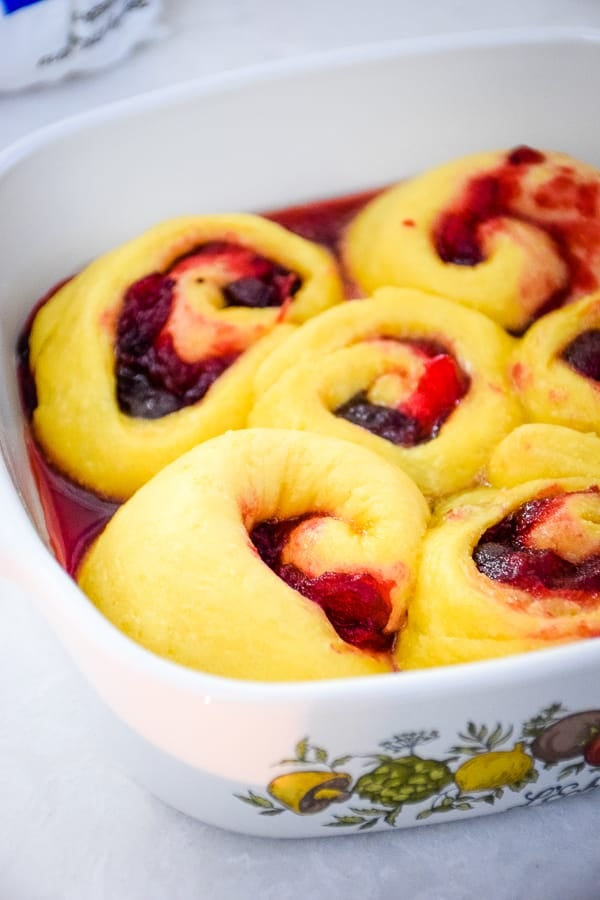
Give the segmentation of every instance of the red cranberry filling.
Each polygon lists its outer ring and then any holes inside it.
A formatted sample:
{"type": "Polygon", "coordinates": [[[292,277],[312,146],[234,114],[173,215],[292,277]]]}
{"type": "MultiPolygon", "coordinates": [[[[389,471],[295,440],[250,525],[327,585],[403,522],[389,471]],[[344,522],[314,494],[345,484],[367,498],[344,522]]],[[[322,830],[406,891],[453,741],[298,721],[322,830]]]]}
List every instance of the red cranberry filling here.
{"type": "Polygon", "coordinates": [[[600,383],[600,329],[591,329],[581,333],[572,341],[568,344],[562,354],[562,358],[573,368],[586,377],[600,383]]]}
{"type": "Polygon", "coordinates": [[[385,634],[384,629],[390,616],[390,602],[373,576],[367,573],[346,573],[328,572],[316,577],[310,577],[293,565],[282,563],[282,552],[289,535],[308,515],[285,520],[270,520],[259,523],[252,530],[250,538],[263,562],[291,587],[320,606],[338,635],[346,642],[361,649],[373,651],[390,651],[393,641],[393,635],[385,634]]]}
{"type": "Polygon", "coordinates": [[[466,266],[474,266],[484,261],[485,257],[479,235],[479,227],[489,220],[504,216],[523,221],[545,230],[555,243],[557,254],[563,258],[569,272],[569,283],[546,298],[536,312],[536,318],[562,304],[568,296],[592,291],[597,285],[597,278],[587,260],[597,254],[600,243],[600,231],[597,220],[599,190],[596,181],[582,182],[569,166],[561,167],[559,173],[535,191],[533,199],[544,215],[543,219],[521,214],[514,206],[521,193],[521,180],[530,166],[544,162],[545,158],[541,151],[521,145],[507,155],[505,162],[494,171],[472,178],[457,203],[441,215],[435,228],[433,237],[438,254],[444,262],[466,266]],[[552,210],[557,210],[556,222],[549,221],[547,213],[552,210]],[[567,220],[565,212],[572,213],[567,220]]]}
{"type": "Polygon", "coordinates": [[[473,552],[473,559],[480,572],[490,578],[528,591],[574,591],[595,592],[600,591],[600,555],[591,556],[575,564],[565,559],[551,549],[537,549],[527,546],[527,536],[533,526],[541,522],[550,512],[556,502],[556,498],[551,497],[528,501],[484,533],[473,552]]]}
{"type": "Polygon", "coordinates": [[[477,231],[480,225],[490,219],[507,213],[513,194],[513,180],[503,181],[498,174],[490,174],[473,178],[469,183],[460,207],[456,210],[446,212],[439,221],[435,233],[435,241],[438,254],[444,262],[465,266],[473,266],[483,261],[485,257],[481,247],[477,231]]]}
{"type": "Polygon", "coordinates": [[[253,308],[279,306],[294,295],[302,283],[296,274],[245,248],[224,241],[209,243],[176,260],[167,273],[152,273],[132,284],[126,292],[117,327],[116,362],[117,398],[120,410],[131,416],[150,419],[159,418],[201,400],[214,382],[237,359],[237,353],[215,355],[193,363],[184,362],[177,354],[171,336],[163,332],[172,307],[177,268],[187,261],[197,260],[200,272],[202,264],[220,263],[233,278],[223,289],[226,306],[242,306],[253,308]]]}
{"type": "Polygon", "coordinates": [[[195,249],[176,261],[170,268],[170,272],[184,260],[196,260],[200,267],[205,263],[219,262],[226,270],[231,278],[230,282],[223,287],[225,306],[242,306],[250,308],[263,308],[280,306],[296,294],[302,284],[299,276],[284,267],[249,249],[226,241],[213,241],[195,249]]]}
{"type": "Polygon", "coordinates": [[[126,293],[117,328],[116,361],[117,398],[120,410],[131,416],[149,419],[159,418],[200,400],[212,384],[236,358],[237,354],[206,358],[196,363],[186,363],[178,357],[170,335],[161,333],[171,309],[174,281],[165,275],[154,273],[133,284],[126,293]]]}
{"type": "Polygon", "coordinates": [[[469,381],[452,356],[438,343],[422,340],[402,341],[414,348],[417,353],[427,358],[424,371],[412,395],[398,409],[369,402],[367,391],[359,392],[334,410],[334,414],[377,435],[399,446],[412,447],[435,438],[453,410],[468,390],[469,381]]]}
{"type": "Polygon", "coordinates": [[[510,165],[529,165],[541,163],[545,160],[544,154],[540,151],[534,148],[529,147],[525,145],[521,145],[512,150],[508,155],[507,160],[510,165]]]}

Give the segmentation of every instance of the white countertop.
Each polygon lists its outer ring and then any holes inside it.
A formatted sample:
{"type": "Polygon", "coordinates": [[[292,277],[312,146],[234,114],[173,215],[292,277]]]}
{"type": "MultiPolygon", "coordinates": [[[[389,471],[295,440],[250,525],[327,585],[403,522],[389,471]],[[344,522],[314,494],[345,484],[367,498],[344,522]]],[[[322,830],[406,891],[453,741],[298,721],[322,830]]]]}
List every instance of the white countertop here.
{"type": "MultiPolygon", "coordinates": [[[[600,859],[598,830],[600,795],[593,794],[529,810],[421,829],[323,840],[276,842],[229,834],[188,819],[151,798],[114,769],[106,759],[95,728],[95,702],[43,622],[17,590],[0,583],[0,900],[176,900],[258,898],[262,900],[310,897],[425,900],[517,900],[600,900],[600,859]]],[[[415,35],[500,26],[569,25],[600,27],[599,0],[507,0],[500,6],[469,0],[416,3],[412,0],[303,0],[300,4],[277,0],[165,0],[166,35],[110,70],[55,86],[0,98],[0,149],[33,129],[93,106],[178,81],[266,59],[298,55],[304,52],[415,35]]]]}

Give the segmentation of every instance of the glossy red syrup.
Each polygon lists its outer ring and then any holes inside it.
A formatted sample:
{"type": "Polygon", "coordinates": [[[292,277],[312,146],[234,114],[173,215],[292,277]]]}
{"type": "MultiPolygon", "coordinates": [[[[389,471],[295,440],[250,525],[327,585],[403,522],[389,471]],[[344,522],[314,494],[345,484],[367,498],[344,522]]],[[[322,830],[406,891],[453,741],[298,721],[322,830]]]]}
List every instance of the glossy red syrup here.
{"type": "Polygon", "coordinates": [[[390,617],[391,604],[385,588],[369,573],[352,573],[328,572],[316,577],[310,577],[293,565],[282,563],[282,554],[289,536],[296,527],[310,516],[305,516],[284,520],[271,520],[260,523],[253,528],[250,538],[260,557],[281,579],[308,599],[320,606],[337,633],[345,642],[362,649],[373,651],[391,651],[393,635],[385,634],[384,629],[390,617]]]}
{"type": "Polygon", "coordinates": [[[472,178],[455,204],[441,215],[435,228],[434,239],[438,254],[443,261],[457,265],[474,266],[486,259],[479,237],[479,227],[486,222],[504,216],[526,222],[546,231],[554,242],[557,254],[564,260],[569,274],[568,284],[544,300],[536,313],[536,317],[558,306],[567,298],[572,299],[594,290],[598,283],[590,261],[600,253],[600,226],[598,222],[600,203],[600,186],[596,180],[582,181],[570,166],[562,166],[556,176],[539,187],[532,198],[540,213],[540,217],[523,215],[514,207],[521,194],[523,179],[531,167],[543,163],[545,158],[541,151],[523,145],[512,150],[497,169],[472,178]]]}
{"type": "MultiPolygon", "coordinates": [[[[87,549],[118,507],[118,503],[98,496],[75,484],[52,467],[28,434],[28,450],[33,473],[37,484],[53,549],[58,560],[70,574],[74,575],[87,549]]],[[[377,192],[370,192],[271,212],[266,215],[292,231],[325,246],[337,255],[343,230],[353,217],[377,192]]],[[[254,262],[230,252],[229,263],[234,272],[229,288],[232,305],[262,306],[279,303],[269,287],[288,297],[297,290],[296,276],[266,260],[271,268],[265,268],[256,254],[254,262]],[[259,291],[256,285],[248,285],[248,279],[256,279],[267,285],[267,291],[259,291]]],[[[29,422],[37,404],[35,384],[30,374],[28,336],[35,313],[68,279],[64,279],[38,301],[25,326],[17,348],[18,367],[22,405],[29,422]]],[[[135,338],[127,316],[123,311],[120,326],[123,335],[124,357],[135,338]]],[[[156,338],[158,324],[152,313],[148,313],[147,329],[142,329],[141,338],[147,346],[156,338]]],[[[214,242],[201,248],[205,255],[221,251],[226,242],[214,242]]],[[[172,270],[183,264],[191,253],[184,258],[174,261],[172,270]]],[[[175,379],[185,385],[186,377],[175,379]]],[[[159,356],[165,353],[165,348],[160,348],[159,356]]],[[[143,299],[139,306],[144,307],[143,299]]]]}
{"type": "Polygon", "coordinates": [[[342,258],[342,240],[345,229],[358,212],[382,190],[372,190],[329,200],[324,202],[310,203],[272,212],[266,213],[266,217],[271,219],[308,240],[321,244],[336,256],[340,266],[347,299],[363,296],[361,289],[353,282],[344,268],[342,258]]]}
{"type": "Polygon", "coordinates": [[[360,391],[334,411],[336,415],[349,421],[394,444],[406,447],[412,447],[435,438],[446,420],[468,390],[469,380],[452,355],[441,346],[432,342],[407,340],[402,342],[412,347],[415,353],[426,357],[425,369],[412,395],[397,408],[374,404],[369,401],[367,391],[360,391]]]}
{"type": "Polygon", "coordinates": [[[574,564],[550,549],[539,549],[528,546],[528,536],[533,526],[540,523],[556,509],[556,505],[562,502],[564,495],[530,500],[484,533],[473,552],[473,558],[478,569],[489,578],[524,590],[541,597],[552,591],[567,593],[582,604],[596,602],[600,589],[600,555],[593,555],[574,564]]]}

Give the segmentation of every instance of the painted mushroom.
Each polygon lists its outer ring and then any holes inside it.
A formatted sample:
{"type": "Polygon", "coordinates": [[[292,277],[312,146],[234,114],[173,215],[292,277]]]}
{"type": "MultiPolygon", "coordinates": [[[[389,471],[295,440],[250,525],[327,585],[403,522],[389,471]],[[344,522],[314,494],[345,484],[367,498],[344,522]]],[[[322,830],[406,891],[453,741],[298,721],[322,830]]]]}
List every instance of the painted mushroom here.
{"type": "Polygon", "coordinates": [[[340,772],[307,771],[305,772],[293,772],[279,776],[270,782],[268,790],[273,797],[294,812],[301,815],[320,812],[334,802],[342,802],[350,797],[351,775],[340,772]]]}

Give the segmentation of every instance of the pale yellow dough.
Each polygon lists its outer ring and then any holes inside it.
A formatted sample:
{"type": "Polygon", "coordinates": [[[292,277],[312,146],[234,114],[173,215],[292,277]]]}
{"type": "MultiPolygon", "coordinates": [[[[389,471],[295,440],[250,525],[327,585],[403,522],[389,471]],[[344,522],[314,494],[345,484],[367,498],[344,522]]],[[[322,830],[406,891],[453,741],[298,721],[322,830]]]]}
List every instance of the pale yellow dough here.
{"type": "MultiPolygon", "coordinates": [[[[566,643],[600,634],[600,599],[591,597],[589,602],[579,603],[566,592],[555,591],[548,597],[535,596],[524,590],[489,578],[478,570],[472,557],[473,551],[483,533],[527,501],[564,492],[587,491],[599,479],[579,478],[529,481],[508,489],[493,490],[485,488],[453,498],[440,507],[423,543],[419,563],[416,589],[409,608],[408,623],[396,645],[396,661],[400,669],[421,668],[504,656],[566,643]]],[[[577,525],[590,541],[599,542],[600,494],[592,493],[583,497],[585,509],[577,525]]],[[[549,544],[562,552],[564,519],[558,524],[549,544]]],[[[578,514],[582,509],[582,497],[577,496],[571,512],[578,514]]]]}
{"type": "Polygon", "coordinates": [[[252,398],[252,379],[257,366],[280,339],[295,326],[344,298],[335,262],[326,250],[261,217],[241,214],[180,218],[161,224],[95,261],[57,292],[36,315],[30,338],[30,364],[37,388],[38,404],[33,417],[34,434],[51,462],[77,482],[101,494],[121,499],[128,497],[161,468],[194,445],[230,429],[244,427],[252,398]],[[188,362],[219,351],[220,341],[243,353],[211,387],[201,401],[155,420],[134,418],[122,413],[117,405],[114,352],[115,331],[124,294],[130,285],[150,273],[165,271],[177,258],[210,241],[230,241],[253,250],[299,274],[303,283],[286,309],[223,308],[218,269],[200,283],[191,273],[181,278],[171,326],[176,348],[188,362]]]}
{"type": "Polygon", "coordinates": [[[502,440],[491,456],[488,468],[488,479],[494,487],[511,487],[524,482],[538,479],[561,478],[576,476],[600,478],[600,438],[594,433],[584,434],[562,426],[543,424],[526,424],[517,428],[502,440]]]}
{"type": "Polygon", "coordinates": [[[281,426],[326,434],[361,444],[407,471],[427,496],[436,498],[468,487],[477,479],[496,444],[522,420],[522,411],[507,374],[508,362],[515,343],[494,323],[478,313],[444,299],[408,289],[386,288],[376,291],[372,299],[348,302],[323,314],[289,336],[259,367],[256,378],[256,401],[248,420],[254,426],[281,426]],[[437,341],[450,351],[470,381],[469,389],[432,440],[412,447],[401,447],[334,414],[334,410],[358,392],[374,386],[380,390],[370,401],[393,406],[394,390],[411,389],[411,355],[397,339],[421,339],[437,341]]]}
{"type": "MultiPolygon", "coordinates": [[[[509,216],[496,218],[479,226],[478,235],[485,258],[476,265],[462,265],[446,262],[437,253],[434,231],[441,215],[459,201],[471,179],[493,172],[506,161],[506,150],[476,154],[448,162],[386,190],[367,205],[350,224],[343,246],[345,261],[354,280],[367,294],[384,285],[412,287],[444,296],[483,312],[509,330],[520,331],[530,322],[549,297],[568,286],[569,274],[565,262],[544,226],[577,215],[575,206],[559,211],[536,201],[537,190],[563,174],[567,166],[575,183],[573,194],[579,184],[600,186],[600,173],[594,168],[562,153],[545,152],[545,162],[527,167],[509,216]]],[[[600,275],[600,257],[597,251],[588,263],[597,279],[600,275]]],[[[581,216],[581,221],[586,228],[591,219],[581,216]]],[[[594,215],[600,223],[600,209],[596,208],[594,215]]]]}
{"type": "Polygon", "coordinates": [[[564,350],[578,335],[589,330],[600,329],[600,291],[542,317],[529,329],[519,344],[512,369],[513,381],[527,412],[529,418],[535,421],[565,426],[582,431],[594,431],[600,435],[600,384],[580,373],[561,357],[564,350]]]}
{"type": "Polygon", "coordinates": [[[332,438],[281,430],[253,429],[226,434],[188,452],[157,475],[118,511],[86,557],[78,576],[79,585],[101,612],[124,633],[155,653],[186,666],[219,675],[264,681],[283,681],[342,677],[391,671],[390,655],[356,649],[339,637],[319,607],[292,589],[264,564],[249,540],[249,533],[257,522],[318,513],[295,529],[286,548],[287,560],[312,577],[328,571],[369,573],[389,586],[392,609],[387,628],[393,631],[402,625],[414,579],[416,556],[429,513],[423,497],[407,476],[365,449],[332,438]]]}

